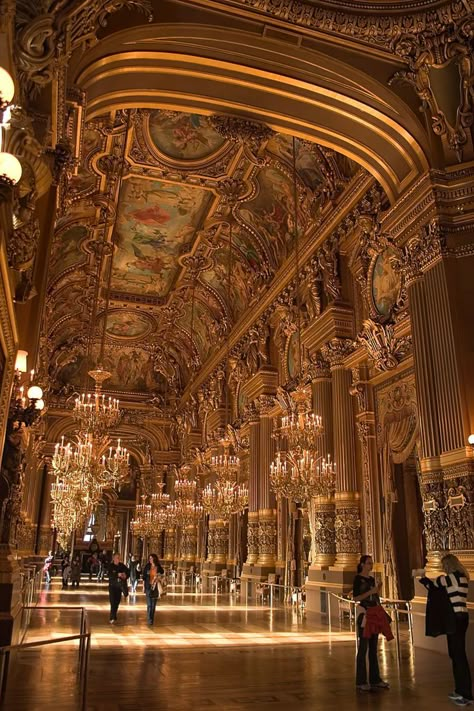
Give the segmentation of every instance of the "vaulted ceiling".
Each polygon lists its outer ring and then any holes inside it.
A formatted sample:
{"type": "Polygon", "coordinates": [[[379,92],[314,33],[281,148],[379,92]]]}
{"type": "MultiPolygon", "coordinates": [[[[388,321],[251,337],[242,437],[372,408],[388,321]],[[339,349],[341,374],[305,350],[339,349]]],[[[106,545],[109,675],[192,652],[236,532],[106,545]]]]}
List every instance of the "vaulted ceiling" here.
{"type": "MultiPolygon", "coordinates": [[[[99,360],[113,374],[106,388],[121,393],[124,399],[162,399],[164,392],[176,396],[223,342],[228,332],[258,301],[293,250],[294,198],[292,139],[241,119],[166,111],[137,109],[127,113],[119,111],[85,122],[80,141],[80,158],[55,232],[49,268],[47,323],[52,389],[63,394],[87,383],[87,371],[99,360]]],[[[302,234],[311,229],[359,168],[347,158],[319,145],[296,140],[298,227],[302,234]]]]}

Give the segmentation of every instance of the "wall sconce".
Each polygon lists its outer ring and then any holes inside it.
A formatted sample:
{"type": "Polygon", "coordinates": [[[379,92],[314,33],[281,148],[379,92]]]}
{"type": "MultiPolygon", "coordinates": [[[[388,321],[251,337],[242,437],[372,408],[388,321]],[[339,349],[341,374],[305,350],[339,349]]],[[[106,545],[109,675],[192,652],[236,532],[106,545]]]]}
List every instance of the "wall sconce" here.
{"type": "Polygon", "coordinates": [[[22,172],[22,167],[20,161],[12,154],[5,152],[0,152],[0,183],[10,188],[17,184],[21,178],[22,172]]]}
{"type": "Polygon", "coordinates": [[[474,434],[470,434],[468,438],[468,442],[471,447],[474,448],[474,434]]]}
{"type": "Polygon", "coordinates": [[[16,367],[13,386],[13,393],[10,408],[9,419],[13,429],[18,429],[22,424],[26,427],[33,425],[41,414],[45,407],[42,389],[33,383],[34,375],[34,370],[30,371],[29,382],[29,386],[25,396],[25,387],[22,383],[22,376],[27,370],[27,351],[17,351],[16,367]]]}
{"type": "Polygon", "coordinates": [[[15,88],[13,80],[8,71],[1,67],[0,68],[0,110],[4,111],[12,101],[14,96],[15,88]]]}

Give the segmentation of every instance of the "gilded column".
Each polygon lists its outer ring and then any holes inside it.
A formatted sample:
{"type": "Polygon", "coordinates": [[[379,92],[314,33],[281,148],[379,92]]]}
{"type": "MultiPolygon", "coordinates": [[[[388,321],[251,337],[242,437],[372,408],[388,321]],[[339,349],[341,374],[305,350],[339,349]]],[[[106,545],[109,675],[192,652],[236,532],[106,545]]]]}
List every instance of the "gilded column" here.
{"type": "Polygon", "coordinates": [[[214,562],[216,551],[216,520],[210,519],[208,525],[208,534],[207,551],[206,564],[214,562]]]}
{"type": "Polygon", "coordinates": [[[275,441],[273,437],[273,420],[269,413],[275,401],[273,396],[262,395],[259,397],[260,419],[259,454],[259,512],[258,535],[258,554],[257,565],[274,570],[277,552],[277,525],[275,496],[270,487],[270,466],[274,458],[275,450],[275,441]]]}
{"type": "Polygon", "coordinates": [[[176,542],[176,528],[173,526],[166,529],[165,534],[165,551],[164,560],[169,563],[173,562],[174,558],[174,554],[176,542]]]}
{"type": "Polygon", "coordinates": [[[253,412],[249,424],[249,503],[248,524],[247,533],[248,537],[247,546],[247,557],[246,564],[251,565],[255,564],[258,558],[258,521],[259,515],[258,511],[259,507],[259,456],[260,434],[260,420],[256,412],[253,412]]]}
{"type": "Polygon", "coordinates": [[[336,567],[342,569],[355,569],[361,550],[361,527],[355,451],[355,430],[353,406],[350,393],[351,383],[351,373],[345,367],[343,359],[353,351],[353,343],[351,339],[334,338],[322,348],[322,355],[330,363],[333,387],[333,420],[334,458],[336,466],[336,492],[335,496],[336,508],[335,530],[336,548],[336,567]]]}
{"type": "Polygon", "coordinates": [[[227,562],[229,539],[229,522],[219,519],[214,522],[214,552],[213,563],[217,564],[221,564],[224,569],[227,562]]]}
{"type": "MultiPolygon", "coordinates": [[[[333,497],[318,497],[311,502],[309,513],[312,519],[310,523],[313,552],[312,566],[325,567],[334,565],[336,553],[335,540],[335,503],[333,497]]],[[[329,363],[319,358],[311,363],[313,410],[315,414],[321,416],[324,430],[320,440],[320,455],[325,457],[329,455],[334,462],[332,398],[332,384],[329,363]]]]}

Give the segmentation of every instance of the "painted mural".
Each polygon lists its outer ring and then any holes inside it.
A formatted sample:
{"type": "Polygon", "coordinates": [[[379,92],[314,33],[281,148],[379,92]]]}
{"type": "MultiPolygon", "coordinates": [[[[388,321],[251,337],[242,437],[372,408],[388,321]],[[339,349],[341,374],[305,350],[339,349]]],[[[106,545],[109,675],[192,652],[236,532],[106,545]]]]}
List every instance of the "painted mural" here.
{"type": "Polygon", "coordinates": [[[85,260],[85,254],[81,251],[80,246],[82,242],[88,235],[88,230],[85,226],[76,224],[55,237],[51,256],[50,267],[50,278],[55,279],[59,274],[81,261],[85,260]]]}
{"type": "Polygon", "coordinates": [[[224,140],[210,125],[206,117],[196,114],[154,111],[149,117],[149,130],[151,138],[160,152],[175,160],[200,160],[212,154],[223,145],[224,140]]]}
{"type": "Polygon", "coordinates": [[[375,307],[379,314],[385,317],[389,316],[397,301],[400,288],[400,276],[394,269],[391,262],[391,257],[395,256],[395,252],[392,248],[388,248],[378,256],[375,262],[372,277],[372,293],[375,307]]]}
{"type": "MultiPolygon", "coordinates": [[[[291,252],[293,221],[290,207],[293,203],[293,190],[290,180],[278,170],[270,167],[262,170],[258,176],[259,191],[254,199],[243,204],[239,211],[240,217],[263,237],[267,245],[269,256],[274,267],[291,252]]],[[[303,218],[299,223],[303,227],[303,218]]]]}
{"type": "MultiPolygon", "coordinates": [[[[248,303],[249,299],[248,288],[250,284],[250,268],[244,264],[243,260],[238,258],[234,251],[232,261],[232,267],[230,289],[231,300],[230,309],[234,321],[242,314],[248,303]]],[[[212,269],[206,271],[201,274],[201,279],[215,289],[224,301],[227,302],[228,296],[228,283],[229,253],[228,248],[220,248],[213,253],[214,265],[212,269]]]]}
{"type": "Polygon", "coordinates": [[[134,178],[124,183],[122,200],[117,222],[117,251],[114,256],[112,280],[112,289],[124,292],[143,295],[165,296],[171,287],[179,266],[177,258],[185,245],[190,243],[211,198],[209,191],[198,188],[195,189],[161,182],[144,180],[134,178]]]}
{"type": "Polygon", "coordinates": [[[152,325],[148,318],[136,311],[117,310],[109,313],[107,319],[106,334],[111,337],[118,339],[134,339],[144,337],[150,330],[152,325]]]}
{"type": "MultiPolygon", "coordinates": [[[[202,361],[206,359],[210,353],[218,344],[219,340],[215,329],[216,323],[206,306],[200,300],[196,298],[194,302],[193,335],[193,339],[202,361]]],[[[181,324],[188,334],[190,333],[191,323],[191,305],[189,302],[186,306],[185,314],[181,320],[181,324]]]]}
{"type": "MultiPolygon", "coordinates": [[[[305,185],[312,190],[316,190],[324,181],[324,177],[315,157],[309,148],[302,142],[296,139],[295,143],[296,147],[296,169],[300,178],[305,185]]],[[[293,142],[291,137],[281,134],[277,134],[268,144],[267,150],[283,160],[290,166],[293,166],[293,142]]]]}
{"type": "Polygon", "coordinates": [[[297,333],[293,333],[290,337],[287,346],[287,352],[286,359],[287,371],[290,378],[295,378],[299,371],[299,341],[297,333]]]}
{"type": "Polygon", "coordinates": [[[64,318],[69,317],[81,311],[82,307],[82,302],[81,300],[85,293],[84,284],[80,282],[76,282],[74,283],[70,283],[59,292],[55,300],[55,306],[50,319],[51,323],[55,323],[64,318]]]}
{"type": "MultiPolygon", "coordinates": [[[[106,383],[104,388],[129,392],[153,392],[161,389],[162,383],[162,378],[154,369],[153,359],[149,353],[137,346],[122,346],[118,349],[106,346],[103,361],[103,366],[112,373],[111,377],[106,383]]],[[[97,360],[98,352],[94,352],[94,359],[97,360]]]]}

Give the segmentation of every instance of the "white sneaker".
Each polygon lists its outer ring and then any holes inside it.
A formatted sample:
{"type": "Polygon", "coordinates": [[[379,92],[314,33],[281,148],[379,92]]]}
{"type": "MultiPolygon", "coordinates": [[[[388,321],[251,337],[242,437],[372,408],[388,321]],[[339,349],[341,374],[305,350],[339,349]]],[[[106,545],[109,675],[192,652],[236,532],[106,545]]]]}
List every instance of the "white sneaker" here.
{"type": "Polygon", "coordinates": [[[116,622],[116,620],[110,620],[110,622],[109,620],[110,624],[115,624],[116,622]]]}
{"type": "Polygon", "coordinates": [[[369,692],[371,691],[371,687],[370,685],[366,683],[367,684],[358,685],[356,686],[356,690],[362,692],[369,692]]]}
{"type": "Polygon", "coordinates": [[[456,693],[458,692],[453,692],[449,694],[448,693],[448,698],[453,701],[455,701],[463,698],[461,694],[456,693]]]}

